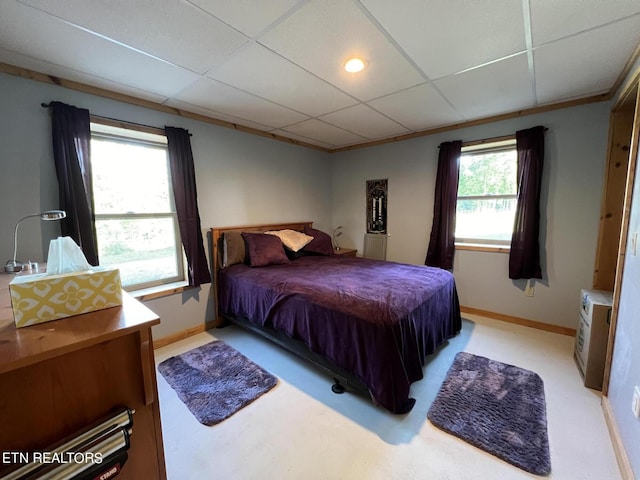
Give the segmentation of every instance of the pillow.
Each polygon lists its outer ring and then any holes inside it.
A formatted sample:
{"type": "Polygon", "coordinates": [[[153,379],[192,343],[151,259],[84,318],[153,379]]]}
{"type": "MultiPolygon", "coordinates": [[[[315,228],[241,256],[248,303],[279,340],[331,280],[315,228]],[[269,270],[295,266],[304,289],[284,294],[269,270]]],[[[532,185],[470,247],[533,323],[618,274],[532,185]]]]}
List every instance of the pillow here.
{"type": "Polygon", "coordinates": [[[312,241],[313,237],[297,231],[289,229],[284,230],[272,231],[263,232],[266,234],[277,236],[287,248],[294,252],[298,252],[300,250],[312,241]]]}
{"type": "Polygon", "coordinates": [[[222,268],[226,268],[229,266],[239,263],[244,263],[246,255],[245,243],[240,232],[226,232],[223,236],[223,251],[222,268]]]}
{"type": "Polygon", "coordinates": [[[327,234],[321,231],[305,226],[304,231],[305,234],[313,237],[312,241],[304,247],[303,252],[329,256],[334,254],[333,246],[331,237],[327,234]]]}
{"type": "Polygon", "coordinates": [[[246,248],[249,258],[249,266],[254,267],[283,264],[290,263],[286,255],[281,240],[276,236],[259,233],[251,233],[243,232],[242,236],[245,242],[246,248]]]}

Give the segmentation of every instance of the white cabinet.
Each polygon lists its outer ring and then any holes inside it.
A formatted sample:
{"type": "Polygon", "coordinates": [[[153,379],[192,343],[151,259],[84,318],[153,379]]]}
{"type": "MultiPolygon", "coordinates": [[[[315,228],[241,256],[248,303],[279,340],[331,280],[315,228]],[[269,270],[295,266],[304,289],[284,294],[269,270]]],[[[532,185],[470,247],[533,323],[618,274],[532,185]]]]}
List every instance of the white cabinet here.
{"type": "Polygon", "coordinates": [[[602,386],[609,330],[612,301],[612,292],[582,289],[581,293],[580,310],[575,345],[574,356],[586,387],[601,390],[602,386]]]}

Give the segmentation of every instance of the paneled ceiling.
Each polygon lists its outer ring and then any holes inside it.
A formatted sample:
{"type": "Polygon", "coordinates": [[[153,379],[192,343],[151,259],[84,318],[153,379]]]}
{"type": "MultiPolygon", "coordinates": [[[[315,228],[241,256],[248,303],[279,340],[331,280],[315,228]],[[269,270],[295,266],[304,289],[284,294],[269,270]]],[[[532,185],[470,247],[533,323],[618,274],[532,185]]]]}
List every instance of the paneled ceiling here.
{"type": "Polygon", "coordinates": [[[340,148],[609,92],[640,44],[640,0],[143,0],[0,0],[0,62],[124,94],[330,149],[340,148]],[[342,66],[353,55],[365,59],[366,69],[359,73],[347,73],[342,66]]]}

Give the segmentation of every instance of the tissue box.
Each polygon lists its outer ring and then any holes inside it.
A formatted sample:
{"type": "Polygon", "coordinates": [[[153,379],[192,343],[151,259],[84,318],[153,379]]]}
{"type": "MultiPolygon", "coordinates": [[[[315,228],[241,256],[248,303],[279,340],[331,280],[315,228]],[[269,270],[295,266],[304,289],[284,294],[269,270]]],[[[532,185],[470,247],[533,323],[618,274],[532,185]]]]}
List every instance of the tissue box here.
{"type": "Polygon", "coordinates": [[[13,312],[15,323],[18,328],[112,307],[122,305],[122,292],[119,269],[96,267],[88,271],[68,273],[53,275],[41,274],[18,276],[10,282],[9,287],[13,312]]]}

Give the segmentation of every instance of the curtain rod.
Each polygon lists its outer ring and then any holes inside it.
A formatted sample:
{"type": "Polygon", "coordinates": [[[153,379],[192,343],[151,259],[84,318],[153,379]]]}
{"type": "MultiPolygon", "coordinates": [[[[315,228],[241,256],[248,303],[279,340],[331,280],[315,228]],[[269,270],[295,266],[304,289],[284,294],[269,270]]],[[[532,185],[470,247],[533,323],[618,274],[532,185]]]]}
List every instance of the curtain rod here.
{"type": "MultiPolygon", "coordinates": [[[[120,126],[124,128],[128,125],[134,127],[139,127],[139,129],[144,129],[153,131],[149,133],[155,133],[163,135],[165,134],[164,128],[157,127],[139,123],[108,117],[90,114],[91,120],[103,120],[107,123],[113,126],[120,126]]],[[[51,105],[45,102],[41,103],[41,107],[45,108],[49,108],[51,105]]],[[[192,135],[190,132],[189,134],[190,138],[192,135]]]]}
{"type": "MultiPolygon", "coordinates": [[[[479,144],[495,142],[505,140],[511,138],[515,138],[515,133],[512,134],[498,137],[487,138],[478,140],[462,141],[462,146],[464,147],[466,146],[479,145],[479,144]]],[[[545,132],[550,129],[547,127],[543,127],[545,132]]],[[[440,145],[437,147],[440,148],[440,145]]]]}

